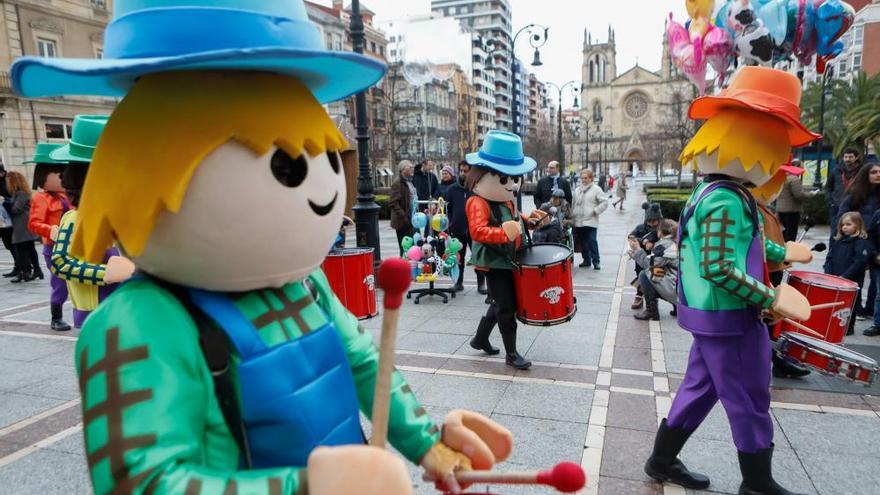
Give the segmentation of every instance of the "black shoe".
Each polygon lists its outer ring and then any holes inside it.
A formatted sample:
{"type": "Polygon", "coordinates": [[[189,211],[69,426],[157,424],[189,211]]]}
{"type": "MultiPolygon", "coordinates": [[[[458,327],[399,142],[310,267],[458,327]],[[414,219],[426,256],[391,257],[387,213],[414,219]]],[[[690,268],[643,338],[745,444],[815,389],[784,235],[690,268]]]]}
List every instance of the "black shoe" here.
{"type": "Polygon", "coordinates": [[[42,280],[44,279],[44,275],[42,271],[43,270],[37,269],[31,273],[29,280],[33,280],[37,279],[42,280]]]}
{"type": "Polygon", "coordinates": [[[9,281],[12,283],[19,283],[24,282],[30,280],[26,274],[23,278],[20,274],[16,274],[16,276],[9,281]]]}
{"type": "Polygon", "coordinates": [[[593,267],[594,270],[600,270],[600,266],[599,264],[595,264],[593,267]]]}
{"type": "Polygon", "coordinates": [[[456,292],[461,292],[465,289],[464,288],[462,283],[458,283],[454,285],[453,290],[456,292]]]}
{"type": "Polygon", "coordinates": [[[631,306],[631,309],[635,310],[640,309],[643,307],[644,302],[644,298],[640,295],[636,295],[631,306]]]}
{"type": "Polygon", "coordinates": [[[590,265],[590,263],[586,261],[584,261],[577,266],[579,267],[589,267],[590,265]]]}
{"type": "Polygon", "coordinates": [[[655,321],[659,321],[659,317],[658,302],[656,299],[646,299],[645,305],[645,309],[641,312],[633,316],[635,319],[645,321],[651,320],[655,321]]]}
{"type": "Polygon", "coordinates": [[[675,306],[672,307],[674,308],[670,311],[670,315],[674,317],[677,317],[677,307],[675,306]]]}
{"type": "Polygon", "coordinates": [[[686,467],[677,457],[692,432],[681,429],[667,427],[665,418],[661,423],[656,436],[653,453],[646,463],[644,470],[646,474],[656,481],[673,483],[686,488],[699,490],[708,488],[710,484],[709,478],[702,474],[689,471],[686,467]]]}
{"type": "Polygon", "coordinates": [[[773,367],[772,371],[774,377],[781,378],[799,378],[810,374],[810,370],[802,365],[792,362],[780,356],[774,351],[772,357],[773,367]]]}
{"type": "Polygon", "coordinates": [[[52,304],[50,307],[52,320],[51,321],[51,329],[55,331],[67,331],[71,330],[71,326],[63,320],[63,306],[59,304],[52,304]]]}
{"type": "Polygon", "coordinates": [[[17,269],[13,269],[13,270],[7,273],[3,274],[2,275],[3,278],[11,278],[17,276],[18,272],[18,270],[17,269]]]}
{"type": "Polygon", "coordinates": [[[476,350],[480,350],[489,355],[496,355],[500,353],[500,350],[492,346],[489,340],[489,336],[496,323],[484,316],[481,319],[474,337],[470,340],[470,346],[476,350]]]}
{"type": "Polygon", "coordinates": [[[855,334],[854,327],[850,326],[847,331],[845,335],[848,336],[853,335],[855,334]]]}
{"type": "Polygon", "coordinates": [[[863,331],[863,335],[868,336],[876,336],[880,335],[880,327],[874,326],[871,327],[863,331]]]}
{"type": "Polygon", "coordinates": [[[492,296],[487,295],[483,303],[489,305],[494,304],[494,300],[490,297],[492,296]]]}
{"type": "Polygon", "coordinates": [[[747,454],[742,452],[738,452],[740,468],[743,479],[738,492],[739,495],[799,495],[780,486],[772,477],[772,461],[773,445],[770,448],[764,449],[752,454],[747,454]]]}
{"type": "Polygon", "coordinates": [[[518,353],[516,347],[516,333],[511,333],[507,334],[502,334],[502,338],[505,349],[506,356],[505,360],[506,364],[520,370],[524,370],[530,368],[532,364],[531,362],[527,360],[518,353]]]}

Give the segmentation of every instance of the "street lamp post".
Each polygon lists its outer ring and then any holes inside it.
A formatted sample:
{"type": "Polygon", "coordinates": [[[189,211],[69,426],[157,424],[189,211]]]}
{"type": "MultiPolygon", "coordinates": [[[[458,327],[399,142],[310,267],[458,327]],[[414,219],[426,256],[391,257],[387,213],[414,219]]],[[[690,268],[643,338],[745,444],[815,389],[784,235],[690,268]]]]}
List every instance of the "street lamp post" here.
{"type": "Polygon", "coordinates": [[[581,92],[580,88],[574,85],[578,83],[573,80],[565,83],[561,86],[551,82],[545,83],[545,88],[551,87],[557,91],[558,95],[558,112],[557,116],[558,126],[557,139],[558,151],[558,159],[561,166],[565,166],[564,157],[562,123],[562,98],[565,91],[569,86],[574,97],[574,107],[577,108],[579,106],[578,101],[578,96],[581,92]]]}
{"type": "Polygon", "coordinates": [[[825,130],[825,116],[826,88],[828,79],[833,77],[833,67],[828,67],[826,71],[822,76],[820,103],[820,111],[819,132],[820,136],[815,145],[817,150],[816,168],[814,176],[813,185],[816,188],[821,188],[822,153],[823,138],[825,130]]]}
{"type": "MultiPolygon", "coordinates": [[[[369,139],[365,90],[355,95],[356,129],[356,135],[358,154],[357,203],[353,208],[356,227],[356,242],[359,247],[373,247],[374,262],[378,264],[381,260],[381,254],[379,238],[378,220],[380,207],[375,203],[374,189],[369,158],[369,139]]],[[[365,36],[364,25],[360,10],[359,0],[352,0],[350,26],[353,49],[355,53],[364,54],[365,36]]]]}

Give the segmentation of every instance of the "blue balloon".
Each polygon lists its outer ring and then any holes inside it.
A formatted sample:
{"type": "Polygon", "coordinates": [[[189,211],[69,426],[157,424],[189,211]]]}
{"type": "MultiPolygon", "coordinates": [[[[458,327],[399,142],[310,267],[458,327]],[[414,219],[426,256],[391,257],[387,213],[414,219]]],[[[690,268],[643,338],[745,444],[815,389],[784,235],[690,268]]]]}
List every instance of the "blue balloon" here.
{"type": "Polygon", "coordinates": [[[423,229],[427,226],[428,218],[426,214],[422,212],[418,212],[413,215],[412,220],[412,225],[417,229],[423,229]]]}
{"type": "Polygon", "coordinates": [[[417,232],[413,234],[412,238],[414,245],[417,245],[422,239],[422,235],[419,233],[417,232]]]}

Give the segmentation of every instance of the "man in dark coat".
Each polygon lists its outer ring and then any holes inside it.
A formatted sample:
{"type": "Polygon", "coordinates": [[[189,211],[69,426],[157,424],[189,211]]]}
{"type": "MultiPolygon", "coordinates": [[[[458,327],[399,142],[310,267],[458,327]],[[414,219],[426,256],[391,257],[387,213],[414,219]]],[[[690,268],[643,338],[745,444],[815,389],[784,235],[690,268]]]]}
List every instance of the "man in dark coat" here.
{"type": "MultiPolygon", "coordinates": [[[[471,246],[471,241],[465,206],[468,198],[473,194],[464,185],[470,166],[465,160],[458,164],[458,178],[449,188],[447,194],[447,213],[449,220],[449,234],[463,243],[460,251],[459,272],[458,278],[454,287],[455,291],[462,291],[466,255],[467,251],[471,246]]],[[[478,292],[483,295],[488,294],[485,284],[485,275],[482,271],[476,270],[478,285],[478,292]]]]}
{"type": "Polygon", "coordinates": [[[434,163],[430,160],[424,160],[416,170],[412,179],[418,194],[419,201],[426,201],[439,198],[439,181],[434,171],[434,163]]]}
{"type": "Polygon", "coordinates": [[[399,165],[400,177],[392,184],[391,188],[389,205],[391,210],[391,227],[396,230],[400,255],[404,255],[401,243],[403,238],[412,234],[414,229],[412,225],[413,205],[413,201],[417,196],[415,185],[413,184],[414,166],[409,160],[402,160],[399,165]]]}
{"type": "Polygon", "coordinates": [[[548,162],[547,170],[548,174],[538,182],[534,197],[536,207],[550,201],[554,190],[558,189],[562,190],[568,203],[572,205],[572,194],[571,187],[568,181],[560,175],[559,163],[555,161],[548,162]]]}
{"type": "Polygon", "coordinates": [[[828,175],[825,187],[830,209],[830,217],[833,224],[831,230],[832,233],[836,232],[836,220],[839,215],[846,212],[838,212],[847,191],[861,168],[861,164],[858,151],[852,148],[847,148],[843,153],[841,163],[828,175]]]}

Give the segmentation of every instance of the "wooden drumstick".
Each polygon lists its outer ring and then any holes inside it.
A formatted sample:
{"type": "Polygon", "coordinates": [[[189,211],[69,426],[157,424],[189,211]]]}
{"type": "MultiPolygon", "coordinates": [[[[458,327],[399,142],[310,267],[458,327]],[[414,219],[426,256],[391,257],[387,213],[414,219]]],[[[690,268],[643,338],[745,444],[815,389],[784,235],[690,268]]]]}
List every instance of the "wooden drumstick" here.
{"type": "Polygon", "coordinates": [[[551,470],[535,471],[509,472],[483,471],[463,471],[455,473],[456,481],[461,484],[535,484],[551,486],[563,493],[575,493],[584,487],[586,483],[586,476],[581,466],[571,462],[563,462],[554,466],[551,470]]]}
{"type": "Polygon", "coordinates": [[[831,308],[841,305],[845,304],[845,302],[843,301],[837,301],[839,302],[828,303],[811,306],[811,310],[815,310],[831,308]]]}
{"type": "Polygon", "coordinates": [[[799,329],[809,333],[815,336],[820,339],[824,340],[826,336],[824,336],[804,325],[792,320],[788,318],[784,318],[783,321],[792,325],[799,329]]]}
{"type": "Polygon", "coordinates": [[[378,285],[384,292],[383,305],[385,310],[383,314],[381,338],[379,353],[379,361],[374,394],[372,414],[372,434],[369,445],[381,448],[385,447],[387,436],[390,405],[390,394],[392,373],[394,368],[394,351],[399,315],[399,309],[402,303],[402,298],[412,280],[412,275],[409,263],[401,258],[392,258],[384,261],[379,268],[376,279],[378,285]]]}

